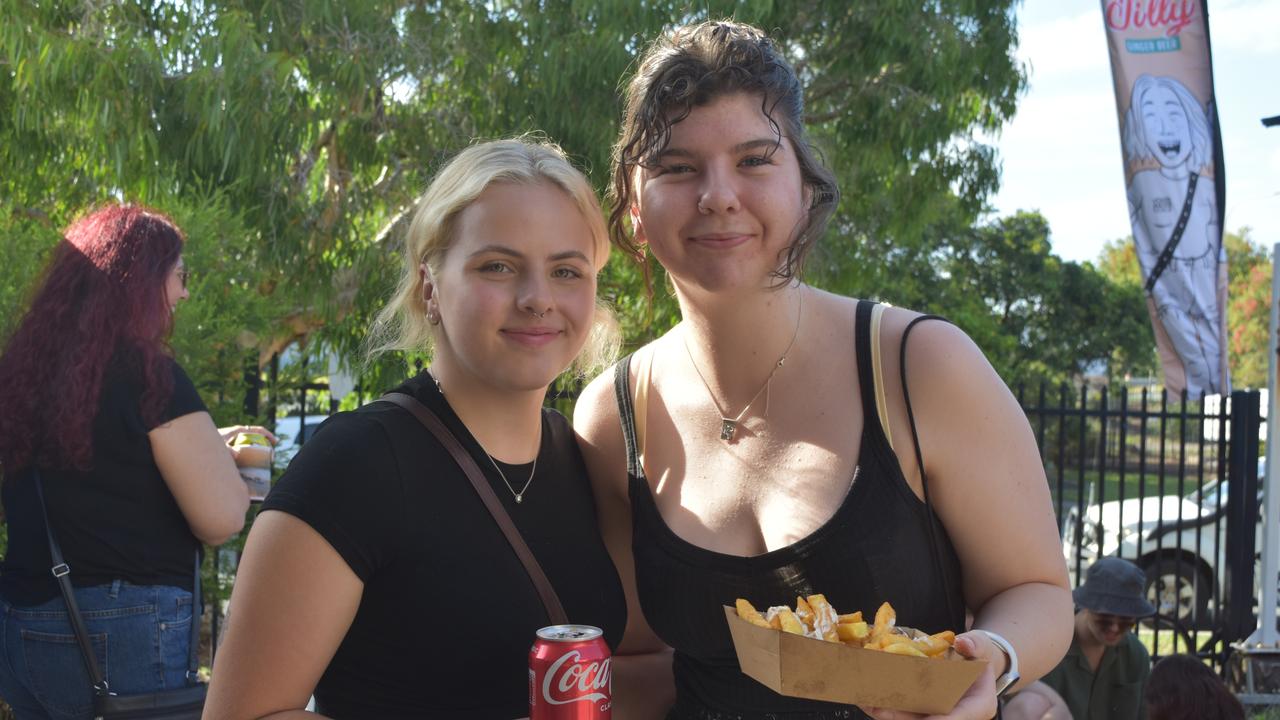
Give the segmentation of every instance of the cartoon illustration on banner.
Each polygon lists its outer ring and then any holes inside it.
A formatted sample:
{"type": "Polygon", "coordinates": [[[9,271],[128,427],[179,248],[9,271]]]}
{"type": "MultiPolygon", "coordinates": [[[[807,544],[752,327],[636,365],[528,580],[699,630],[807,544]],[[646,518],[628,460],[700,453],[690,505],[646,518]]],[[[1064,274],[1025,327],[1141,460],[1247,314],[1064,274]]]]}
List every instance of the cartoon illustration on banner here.
{"type": "Polygon", "coordinates": [[[1179,12],[1149,12],[1136,23],[1124,0],[1103,1],[1107,26],[1125,166],[1128,204],[1132,230],[1168,391],[1179,394],[1185,387],[1189,397],[1230,391],[1225,342],[1226,258],[1222,240],[1220,205],[1222,175],[1216,150],[1219,141],[1215,120],[1207,27],[1199,2],[1155,3],[1177,8],[1179,12]]]}

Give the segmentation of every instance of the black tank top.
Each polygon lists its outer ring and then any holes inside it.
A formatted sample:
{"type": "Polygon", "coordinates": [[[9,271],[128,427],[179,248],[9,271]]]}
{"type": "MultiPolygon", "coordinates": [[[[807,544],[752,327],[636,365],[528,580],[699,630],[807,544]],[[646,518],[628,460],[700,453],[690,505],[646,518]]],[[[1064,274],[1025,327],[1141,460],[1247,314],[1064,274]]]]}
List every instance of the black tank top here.
{"type": "Polygon", "coordinates": [[[878,420],[871,359],[870,320],[873,303],[860,300],[856,311],[855,346],[864,415],[860,454],[848,494],[833,516],[812,534],[791,545],[751,557],[728,555],[690,544],[672,532],[661,517],[639,462],[629,378],[629,356],[616,364],[615,386],[627,451],[636,579],[641,607],[650,626],[673,650],[677,701],[667,720],[820,720],[867,717],[855,707],[781,696],[741,673],[721,607],[742,596],[758,607],[793,605],[797,596],[823,592],[838,611],[873,613],[882,601],[889,601],[897,611],[898,624],[931,632],[963,630],[965,619],[957,555],[935,512],[912,493],[878,420]]]}

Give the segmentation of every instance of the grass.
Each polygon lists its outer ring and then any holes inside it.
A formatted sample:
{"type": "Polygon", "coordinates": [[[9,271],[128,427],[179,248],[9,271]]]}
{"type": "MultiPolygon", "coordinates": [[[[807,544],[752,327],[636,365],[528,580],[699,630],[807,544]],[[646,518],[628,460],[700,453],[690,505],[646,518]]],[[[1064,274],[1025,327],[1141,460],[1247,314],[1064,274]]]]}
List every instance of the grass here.
{"type": "MultiPolygon", "coordinates": [[[[1198,477],[1189,471],[1180,492],[1175,467],[1165,469],[1176,474],[1171,477],[1166,477],[1162,494],[1159,478],[1155,473],[1159,468],[1149,468],[1144,483],[1136,471],[1126,472],[1122,484],[1119,470],[1107,470],[1102,473],[1096,470],[1086,470],[1081,473],[1077,468],[1063,468],[1062,494],[1059,502],[1068,508],[1078,503],[1082,476],[1086,504],[1120,499],[1120,488],[1123,484],[1123,497],[1127,499],[1165,495],[1185,495],[1199,488],[1201,484],[1198,477]],[[1097,493],[1100,474],[1102,478],[1102,497],[1090,496],[1090,492],[1097,493]]],[[[1055,470],[1048,477],[1048,484],[1051,494],[1058,496],[1058,478],[1055,470]]],[[[1214,478],[1205,477],[1206,484],[1214,478]]]]}
{"type": "Polygon", "coordinates": [[[1212,632],[1207,630],[1192,633],[1192,641],[1196,644],[1197,648],[1187,648],[1180,635],[1164,628],[1160,628],[1158,646],[1155,632],[1151,629],[1140,625],[1136,630],[1139,639],[1144,645],[1152,656],[1165,656],[1173,654],[1193,652],[1211,637],[1212,632]]]}

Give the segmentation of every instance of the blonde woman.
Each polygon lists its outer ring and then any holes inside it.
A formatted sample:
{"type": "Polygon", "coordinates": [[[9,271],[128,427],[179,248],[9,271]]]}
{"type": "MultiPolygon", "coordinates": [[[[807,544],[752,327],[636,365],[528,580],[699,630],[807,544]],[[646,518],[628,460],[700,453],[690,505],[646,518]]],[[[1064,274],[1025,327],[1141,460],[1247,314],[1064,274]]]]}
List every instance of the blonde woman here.
{"type": "MultiPolygon", "coordinates": [[[[267,499],[248,539],[233,596],[227,635],[216,662],[205,718],[299,718],[313,693],[317,712],[334,718],[463,718],[509,720],[528,714],[527,653],[536,629],[550,623],[535,587],[465,476],[436,439],[407,410],[381,401],[331,418],[304,447],[267,499]]],[[[553,144],[509,139],[472,146],[444,167],[422,198],[406,240],[404,277],[379,322],[378,349],[432,350],[431,367],[397,388],[435,411],[476,461],[544,570],[573,622],[599,626],[615,646],[625,625],[625,603],[618,578],[600,538],[584,467],[566,419],[541,405],[549,384],[573,363],[601,353],[611,337],[609,314],[596,306],[596,275],[609,254],[602,214],[590,185],[553,144]]]]}

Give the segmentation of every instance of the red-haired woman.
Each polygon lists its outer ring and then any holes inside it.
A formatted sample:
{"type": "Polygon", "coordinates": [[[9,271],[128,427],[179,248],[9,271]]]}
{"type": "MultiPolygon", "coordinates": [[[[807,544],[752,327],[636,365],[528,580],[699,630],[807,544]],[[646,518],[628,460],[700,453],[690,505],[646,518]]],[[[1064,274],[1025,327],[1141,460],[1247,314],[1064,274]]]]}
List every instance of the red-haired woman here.
{"type": "Polygon", "coordinates": [[[24,314],[0,355],[0,492],[8,524],[8,552],[0,568],[0,693],[21,719],[90,717],[91,686],[55,580],[38,492],[41,488],[51,527],[70,568],[75,596],[111,691],[123,695],[183,686],[188,657],[194,554],[202,542],[216,546],[241,530],[250,498],[227,445],[242,431],[266,432],[260,428],[216,428],[190,379],[171,356],[167,343],[177,303],[188,297],[181,231],[167,217],[143,207],[111,204],[85,216],[67,229],[24,314]]]}

